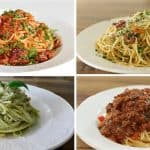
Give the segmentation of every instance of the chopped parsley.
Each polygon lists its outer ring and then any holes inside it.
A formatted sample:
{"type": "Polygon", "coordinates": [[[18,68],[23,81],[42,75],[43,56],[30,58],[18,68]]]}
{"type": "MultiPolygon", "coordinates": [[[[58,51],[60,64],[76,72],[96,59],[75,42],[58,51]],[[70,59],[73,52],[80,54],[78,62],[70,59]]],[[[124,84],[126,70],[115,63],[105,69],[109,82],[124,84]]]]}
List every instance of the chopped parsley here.
{"type": "Polygon", "coordinates": [[[9,42],[9,47],[12,49],[16,48],[23,49],[24,49],[24,44],[19,40],[15,42],[14,41],[10,43],[9,42]]]}
{"type": "Polygon", "coordinates": [[[0,48],[0,54],[3,54],[5,52],[3,48],[0,48]]]}
{"type": "Polygon", "coordinates": [[[138,49],[138,53],[142,53],[144,49],[144,48],[139,46],[138,49]]]}
{"type": "Polygon", "coordinates": [[[36,32],[35,31],[34,28],[30,25],[27,26],[29,32],[32,33],[36,32]]]}
{"type": "Polygon", "coordinates": [[[14,18],[22,18],[23,17],[19,12],[18,14],[18,10],[13,11],[15,10],[10,10],[8,11],[3,11],[5,12],[1,15],[9,15],[13,17],[14,18]]]}
{"type": "Polygon", "coordinates": [[[28,57],[29,59],[33,59],[36,58],[37,54],[37,49],[34,47],[33,47],[29,50],[28,57]]]}

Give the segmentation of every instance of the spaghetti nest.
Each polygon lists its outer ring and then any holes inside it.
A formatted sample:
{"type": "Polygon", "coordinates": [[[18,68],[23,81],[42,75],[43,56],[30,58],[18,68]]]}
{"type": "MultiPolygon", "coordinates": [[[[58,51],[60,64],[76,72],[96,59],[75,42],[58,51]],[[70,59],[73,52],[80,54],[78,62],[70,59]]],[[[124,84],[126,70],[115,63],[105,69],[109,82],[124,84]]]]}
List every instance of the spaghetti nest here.
{"type": "Polygon", "coordinates": [[[149,87],[144,89],[130,89],[132,90],[127,89],[123,92],[114,97],[114,98],[113,102],[108,104],[106,107],[106,115],[104,116],[99,116],[98,118],[99,122],[99,126],[101,134],[110,139],[118,143],[125,145],[136,147],[150,147],[150,91],[149,87]]]}
{"type": "Polygon", "coordinates": [[[0,82],[0,136],[4,136],[13,134],[14,135],[21,135],[25,130],[26,129],[32,126],[37,122],[39,118],[39,114],[37,110],[31,106],[30,102],[30,98],[19,88],[16,87],[16,85],[18,86],[22,82],[11,82],[11,84],[4,83],[0,82]]]}
{"type": "Polygon", "coordinates": [[[131,17],[125,20],[120,20],[117,22],[112,24],[107,30],[102,37],[99,38],[96,43],[96,49],[97,53],[108,60],[113,62],[114,63],[126,65],[139,67],[150,66],[150,11],[145,11],[141,12],[138,12],[131,17]]]}
{"type": "Polygon", "coordinates": [[[61,41],[55,33],[55,30],[49,28],[46,24],[38,22],[34,18],[31,14],[19,9],[18,10],[14,10],[6,11],[0,16],[0,64],[7,65],[26,65],[38,63],[46,61],[50,59],[55,56],[56,52],[56,49],[61,46],[61,41]]]}

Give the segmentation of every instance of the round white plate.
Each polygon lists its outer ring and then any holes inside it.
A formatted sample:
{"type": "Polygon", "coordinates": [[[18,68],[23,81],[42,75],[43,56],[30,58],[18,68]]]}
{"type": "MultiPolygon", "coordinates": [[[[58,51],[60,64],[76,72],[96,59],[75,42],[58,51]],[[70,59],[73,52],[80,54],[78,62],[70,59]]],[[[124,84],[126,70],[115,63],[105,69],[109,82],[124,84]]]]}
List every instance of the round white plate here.
{"type": "Polygon", "coordinates": [[[40,119],[38,124],[28,130],[26,134],[20,137],[16,137],[2,138],[0,140],[0,149],[3,150],[43,150],[54,149],[62,145],[66,142],[71,138],[73,134],[74,121],[74,115],[72,107],[62,98],[59,96],[49,91],[33,86],[29,86],[29,92],[26,93],[31,97],[31,101],[32,105],[40,111],[40,119]]]}
{"type": "MultiPolygon", "coordinates": [[[[51,68],[56,66],[59,65],[63,64],[73,59],[74,55],[74,30],[72,26],[67,23],[63,21],[55,19],[54,19],[50,16],[48,14],[44,16],[39,14],[41,13],[39,12],[31,12],[27,10],[24,10],[31,13],[35,18],[35,20],[41,21],[47,24],[50,28],[55,29],[57,29],[57,35],[60,36],[62,43],[62,45],[58,52],[56,56],[55,56],[51,59],[45,62],[37,64],[30,65],[24,66],[10,66],[0,65],[0,72],[21,72],[34,71],[38,70],[51,68]]],[[[4,10],[0,10],[0,13],[3,13],[4,10]]],[[[7,10],[9,10],[8,8],[7,10]]]]}
{"type": "MultiPolygon", "coordinates": [[[[117,19],[111,19],[113,20],[104,21],[91,26],[87,28],[80,33],[79,34],[77,38],[77,50],[79,59],[88,65],[97,69],[101,69],[101,70],[113,72],[118,73],[126,73],[139,74],[143,74],[150,73],[150,67],[134,67],[126,66],[118,64],[113,63],[101,57],[97,56],[96,57],[95,46],[96,40],[105,33],[106,29],[116,20],[119,20],[117,19]]],[[[121,19],[120,17],[119,19],[121,19]]]]}
{"type": "Polygon", "coordinates": [[[97,126],[97,120],[98,114],[104,114],[106,105],[110,102],[112,102],[114,96],[115,96],[122,92],[127,88],[131,89],[136,88],[140,89],[145,88],[150,88],[150,86],[142,85],[137,85],[135,86],[129,86],[116,88],[104,91],[92,96],[88,98],[78,107],[77,112],[77,133],[80,138],[86,143],[90,146],[96,149],[101,150],[142,150],[146,150],[150,149],[150,148],[137,148],[126,146],[119,144],[116,143],[108,139],[101,135],[99,130],[97,126]]]}

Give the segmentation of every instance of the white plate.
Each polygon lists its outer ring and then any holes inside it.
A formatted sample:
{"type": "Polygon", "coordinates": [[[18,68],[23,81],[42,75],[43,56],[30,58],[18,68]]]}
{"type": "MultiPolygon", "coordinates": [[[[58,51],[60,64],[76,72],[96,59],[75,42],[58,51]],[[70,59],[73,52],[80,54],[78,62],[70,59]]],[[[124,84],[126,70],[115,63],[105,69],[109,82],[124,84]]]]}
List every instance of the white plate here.
{"type": "Polygon", "coordinates": [[[49,91],[33,86],[29,86],[29,91],[27,94],[31,97],[32,101],[32,105],[40,111],[40,120],[38,124],[29,130],[26,134],[21,137],[1,138],[0,141],[0,149],[3,150],[43,150],[54,149],[60,146],[69,140],[73,134],[74,119],[74,115],[72,107],[62,98],[59,96],[49,91]]]}
{"type": "MultiPolygon", "coordinates": [[[[73,59],[74,55],[74,30],[72,26],[65,22],[61,20],[57,20],[57,18],[53,19],[49,14],[46,15],[43,13],[38,12],[34,11],[28,11],[27,9],[19,8],[29,12],[34,16],[36,20],[41,21],[45,23],[51,28],[59,30],[57,32],[57,33],[61,38],[62,42],[62,46],[60,49],[60,51],[56,56],[49,60],[45,62],[37,64],[25,66],[10,66],[0,65],[0,72],[20,72],[33,71],[38,70],[51,68],[56,66],[59,65],[63,64],[73,59]]],[[[5,10],[9,10],[9,8],[5,8],[7,9],[0,10],[0,14],[1,13],[5,10]]],[[[41,11],[43,11],[42,9],[41,11]]]]}
{"type": "Polygon", "coordinates": [[[97,127],[97,118],[99,113],[104,114],[106,105],[110,102],[112,102],[113,97],[122,92],[127,88],[131,89],[136,88],[140,89],[145,88],[150,88],[150,86],[142,85],[137,85],[135,86],[129,86],[116,88],[104,91],[92,96],[88,98],[78,107],[77,112],[77,133],[80,138],[86,143],[92,147],[96,149],[103,150],[146,150],[150,149],[150,148],[137,148],[126,146],[119,144],[116,143],[108,139],[101,135],[98,128],[97,127]]]}
{"type": "MultiPolygon", "coordinates": [[[[101,70],[113,72],[120,73],[126,73],[139,74],[143,74],[150,73],[150,67],[131,67],[118,64],[113,63],[105,59],[98,56],[96,56],[95,47],[96,40],[105,33],[106,30],[114,21],[119,19],[112,19],[113,20],[104,21],[91,26],[87,28],[80,33],[79,34],[77,38],[77,50],[79,59],[88,65],[93,67],[97,69],[101,69],[101,70]]],[[[118,18],[120,19],[122,18],[118,18]]]]}

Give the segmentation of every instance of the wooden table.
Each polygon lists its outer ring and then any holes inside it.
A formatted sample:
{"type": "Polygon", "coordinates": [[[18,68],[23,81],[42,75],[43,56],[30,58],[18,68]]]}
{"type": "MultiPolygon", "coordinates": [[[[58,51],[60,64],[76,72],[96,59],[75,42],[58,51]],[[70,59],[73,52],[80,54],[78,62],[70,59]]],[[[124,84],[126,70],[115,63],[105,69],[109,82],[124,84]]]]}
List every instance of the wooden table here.
{"type": "MultiPolygon", "coordinates": [[[[112,77],[106,77],[101,76],[103,77],[78,77],[77,80],[77,105],[81,104],[86,98],[97,93],[107,89],[116,87],[129,85],[144,84],[150,84],[150,77],[129,77],[121,76],[123,77],[116,76],[112,77]]],[[[77,138],[77,149],[80,150],[86,150],[93,149],[86,144],[78,137],[77,138]]]]}
{"type": "MultiPolygon", "coordinates": [[[[44,88],[53,92],[59,95],[65,99],[70,103],[73,108],[74,106],[74,81],[73,77],[43,77],[45,78],[39,77],[0,77],[0,81],[5,81],[16,80],[20,80],[26,83],[43,88],[44,88]]],[[[74,137],[72,137],[68,142],[58,149],[59,150],[73,150],[74,146],[74,137]]]]}
{"type": "MultiPolygon", "coordinates": [[[[110,19],[116,17],[128,16],[129,15],[141,10],[148,9],[150,8],[150,0],[77,0],[77,33],[78,33],[89,26],[103,20],[110,19]]],[[[77,72],[81,74],[99,74],[110,73],[104,71],[95,69],[83,63],[79,60],[77,60],[77,72]]]]}

